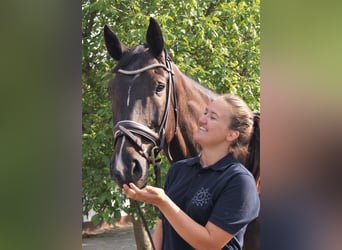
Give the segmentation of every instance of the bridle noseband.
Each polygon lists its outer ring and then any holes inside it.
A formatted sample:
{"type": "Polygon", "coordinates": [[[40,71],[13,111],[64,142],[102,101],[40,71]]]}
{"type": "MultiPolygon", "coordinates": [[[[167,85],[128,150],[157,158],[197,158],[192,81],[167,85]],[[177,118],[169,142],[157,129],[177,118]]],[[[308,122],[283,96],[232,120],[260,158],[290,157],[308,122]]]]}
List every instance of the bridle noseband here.
{"type": "MultiPolygon", "coordinates": [[[[119,69],[115,72],[127,75],[133,75],[144,72],[151,69],[156,68],[162,68],[167,71],[169,75],[168,84],[168,90],[166,103],[165,108],[161,122],[157,133],[152,130],[144,125],[131,120],[122,120],[116,123],[114,130],[114,146],[120,136],[126,136],[139,150],[138,152],[150,163],[156,167],[158,163],[156,159],[159,152],[163,149],[165,141],[166,134],[165,133],[166,124],[169,113],[171,102],[171,94],[173,94],[173,108],[175,119],[175,133],[177,126],[177,110],[176,93],[175,86],[173,78],[174,73],[172,67],[172,63],[170,58],[165,48],[164,50],[165,58],[166,65],[160,63],[148,65],[148,66],[135,70],[127,70],[119,69]],[[146,148],[140,139],[142,138],[152,143],[152,147],[146,148]],[[140,138],[136,136],[139,134],[140,138]]],[[[160,182],[158,179],[156,182],[160,182]]]]}

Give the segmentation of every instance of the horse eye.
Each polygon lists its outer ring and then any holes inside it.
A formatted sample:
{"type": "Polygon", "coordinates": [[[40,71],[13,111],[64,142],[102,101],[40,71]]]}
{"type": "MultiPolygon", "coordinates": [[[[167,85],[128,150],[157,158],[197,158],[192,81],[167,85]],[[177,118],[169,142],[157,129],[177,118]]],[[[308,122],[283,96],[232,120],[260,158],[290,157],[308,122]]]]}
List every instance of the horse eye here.
{"type": "Polygon", "coordinates": [[[165,88],[165,84],[160,82],[157,82],[157,84],[155,92],[158,93],[160,92],[165,88]]]}

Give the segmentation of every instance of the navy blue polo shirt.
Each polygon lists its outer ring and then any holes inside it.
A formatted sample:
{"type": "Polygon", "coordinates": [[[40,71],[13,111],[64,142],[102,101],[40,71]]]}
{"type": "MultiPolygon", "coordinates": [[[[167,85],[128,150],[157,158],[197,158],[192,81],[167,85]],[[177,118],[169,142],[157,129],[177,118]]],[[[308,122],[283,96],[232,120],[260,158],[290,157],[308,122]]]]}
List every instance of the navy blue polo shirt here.
{"type": "MultiPolygon", "coordinates": [[[[228,154],[213,165],[205,168],[201,168],[199,156],[192,158],[179,161],[172,165],[168,172],[165,185],[165,193],[186,213],[195,221],[204,226],[210,221],[211,222],[234,236],[233,239],[222,249],[241,250],[243,245],[243,237],[248,223],[258,216],[260,205],[259,196],[256,189],[255,181],[252,175],[232,154],[228,154]]],[[[180,237],[168,222],[164,216],[160,214],[163,224],[163,250],[185,250],[193,248],[180,237]]]]}

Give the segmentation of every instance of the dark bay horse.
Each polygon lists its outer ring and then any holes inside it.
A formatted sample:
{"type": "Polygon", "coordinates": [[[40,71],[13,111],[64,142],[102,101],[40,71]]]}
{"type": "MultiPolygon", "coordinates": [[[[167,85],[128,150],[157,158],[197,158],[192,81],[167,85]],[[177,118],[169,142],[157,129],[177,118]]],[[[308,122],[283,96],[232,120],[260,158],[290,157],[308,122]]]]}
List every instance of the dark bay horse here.
{"type": "MultiPolygon", "coordinates": [[[[149,164],[154,163],[158,153],[163,149],[168,160],[172,162],[197,155],[200,149],[193,139],[193,133],[198,125],[198,118],[210,101],[219,95],[204,87],[181,72],[171,60],[165,48],[162,32],[157,22],[151,17],[146,36],[146,44],[140,44],[128,49],[106,25],[104,29],[104,36],[107,49],[112,58],[119,62],[113,70],[115,77],[109,83],[108,91],[111,97],[114,128],[114,153],[111,160],[110,167],[111,176],[121,188],[124,183],[134,182],[140,188],[147,184],[149,164]]],[[[257,180],[259,176],[260,167],[259,158],[259,116],[255,115],[255,130],[258,134],[250,144],[250,154],[245,158],[241,160],[252,173],[257,180]]]]}

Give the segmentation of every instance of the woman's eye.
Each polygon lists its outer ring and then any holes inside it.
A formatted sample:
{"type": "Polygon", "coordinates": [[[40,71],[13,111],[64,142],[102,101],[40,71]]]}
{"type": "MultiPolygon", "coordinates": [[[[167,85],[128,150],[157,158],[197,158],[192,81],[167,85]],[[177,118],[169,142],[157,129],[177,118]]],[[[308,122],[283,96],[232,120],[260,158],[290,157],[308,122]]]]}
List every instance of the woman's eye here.
{"type": "Polygon", "coordinates": [[[157,94],[158,93],[160,92],[165,88],[165,84],[160,82],[157,82],[157,85],[155,90],[157,94]]]}

